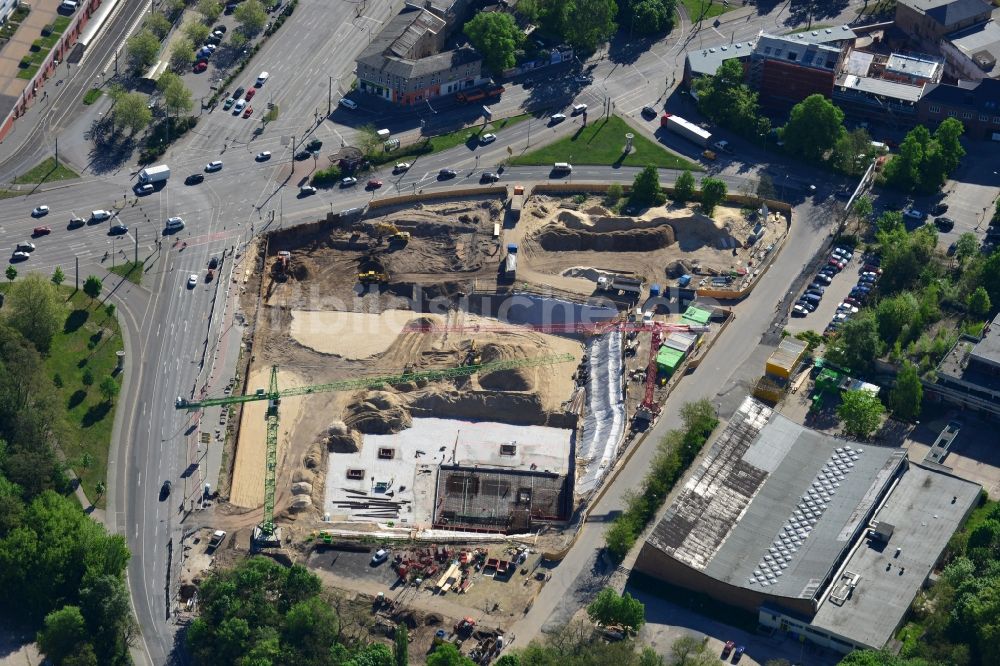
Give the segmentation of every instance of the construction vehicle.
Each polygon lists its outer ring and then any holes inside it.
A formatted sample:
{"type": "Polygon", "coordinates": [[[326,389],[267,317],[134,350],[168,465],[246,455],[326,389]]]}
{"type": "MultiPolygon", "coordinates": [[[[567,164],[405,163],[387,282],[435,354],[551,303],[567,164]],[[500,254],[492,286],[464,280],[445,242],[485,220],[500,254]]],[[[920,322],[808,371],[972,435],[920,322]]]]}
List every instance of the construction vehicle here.
{"type": "Polygon", "coordinates": [[[473,340],[468,351],[467,352],[463,364],[467,366],[474,365],[479,365],[481,362],[481,353],[475,340],[473,340]]]}
{"type": "Polygon", "coordinates": [[[273,266],[274,271],[281,274],[287,273],[290,265],[290,252],[286,250],[282,250],[277,253],[277,258],[273,266]]]}
{"type": "Polygon", "coordinates": [[[363,284],[384,283],[388,281],[388,275],[383,272],[372,270],[358,273],[358,281],[363,284]]]}
{"type": "Polygon", "coordinates": [[[253,542],[258,545],[278,545],[280,540],[274,518],[279,419],[279,406],[282,398],[328,392],[347,391],[369,388],[379,388],[403,383],[431,381],[524,367],[530,367],[575,361],[575,357],[571,353],[531,358],[505,360],[483,364],[407,373],[402,375],[378,376],[345,380],[326,384],[278,389],[278,366],[272,366],[268,389],[260,388],[253,393],[242,395],[211,398],[195,401],[178,397],[175,402],[175,409],[191,412],[214,406],[224,406],[259,401],[268,401],[265,417],[267,425],[264,488],[263,521],[254,529],[253,542]]]}
{"type": "Polygon", "coordinates": [[[517,222],[520,218],[524,200],[524,187],[521,185],[514,185],[513,194],[510,199],[509,206],[510,215],[513,221],[517,222]]]}
{"type": "Polygon", "coordinates": [[[411,232],[400,231],[390,235],[388,241],[390,245],[393,244],[404,245],[408,243],[411,237],[411,232]]]}

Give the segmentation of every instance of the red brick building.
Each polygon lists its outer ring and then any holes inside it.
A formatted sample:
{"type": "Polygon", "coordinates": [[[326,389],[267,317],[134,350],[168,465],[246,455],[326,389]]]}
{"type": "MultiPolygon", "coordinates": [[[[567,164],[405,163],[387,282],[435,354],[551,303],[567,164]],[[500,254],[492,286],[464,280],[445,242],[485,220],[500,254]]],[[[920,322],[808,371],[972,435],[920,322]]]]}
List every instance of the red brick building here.
{"type": "Polygon", "coordinates": [[[779,36],[761,35],[758,39],[750,59],[748,78],[751,87],[759,91],[762,106],[776,108],[791,106],[814,94],[821,94],[828,98],[832,94],[835,76],[842,51],[840,47],[811,43],[805,43],[791,36],[779,36]]]}

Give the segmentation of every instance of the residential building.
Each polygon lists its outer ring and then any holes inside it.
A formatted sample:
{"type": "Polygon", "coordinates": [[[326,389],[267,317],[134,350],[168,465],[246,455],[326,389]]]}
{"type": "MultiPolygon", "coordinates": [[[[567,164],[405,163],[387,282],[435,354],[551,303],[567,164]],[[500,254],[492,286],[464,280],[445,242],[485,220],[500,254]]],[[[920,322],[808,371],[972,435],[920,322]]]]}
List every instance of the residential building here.
{"type": "Polygon", "coordinates": [[[914,125],[918,120],[918,104],[927,88],[940,82],[944,69],[942,60],[923,55],[893,53],[888,55],[849,48],[840,64],[831,97],[834,102],[852,117],[890,123],[902,128],[914,125]]]}
{"type": "Polygon", "coordinates": [[[897,0],[895,22],[898,27],[912,38],[922,42],[923,48],[933,48],[947,35],[990,20],[992,6],[985,0],[897,0]]]}
{"type": "Polygon", "coordinates": [[[883,649],[904,622],[912,602],[939,561],[952,535],[978,503],[981,487],[932,468],[909,462],[904,449],[853,443],[800,426],[752,398],[747,398],[647,537],[634,566],[634,571],[757,614],[759,623],[778,634],[777,640],[807,641],[843,653],[860,648],[883,649]]]}
{"type": "Polygon", "coordinates": [[[986,326],[980,340],[963,335],[946,357],[940,363],[933,378],[923,380],[926,395],[930,399],[950,404],[965,410],[973,410],[994,417],[1000,417],[1000,314],[986,326]]]}
{"type": "Polygon", "coordinates": [[[476,85],[482,82],[482,56],[469,46],[442,52],[449,26],[446,20],[431,10],[419,8],[407,8],[384,25],[382,30],[357,59],[356,70],[359,87],[362,91],[396,103],[410,105],[476,85]]]}
{"type": "Polygon", "coordinates": [[[714,76],[721,65],[728,60],[738,59],[746,71],[755,42],[740,42],[732,44],[727,44],[689,51],[685,54],[685,66],[683,78],[683,84],[689,88],[695,80],[704,76],[714,76]]]}
{"type": "Polygon", "coordinates": [[[789,107],[813,94],[821,94],[830,98],[842,50],[840,47],[811,43],[792,36],[774,36],[761,34],[755,44],[750,60],[748,75],[749,84],[759,92],[762,106],[773,107],[789,107]]]}

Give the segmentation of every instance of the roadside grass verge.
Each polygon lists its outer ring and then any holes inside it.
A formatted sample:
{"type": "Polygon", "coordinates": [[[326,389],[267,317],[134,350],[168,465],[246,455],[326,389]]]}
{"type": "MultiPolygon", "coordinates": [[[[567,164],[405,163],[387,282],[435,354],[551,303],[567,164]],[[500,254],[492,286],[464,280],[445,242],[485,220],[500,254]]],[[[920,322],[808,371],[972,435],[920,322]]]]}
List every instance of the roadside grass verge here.
{"type": "Polygon", "coordinates": [[[735,0],[728,7],[723,4],[722,0],[680,0],[681,4],[685,7],[690,20],[694,22],[715,17],[737,8],[735,0]]]}
{"type": "Polygon", "coordinates": [[[618,165],[644,167],[650,165],[662,168],[676,169],[703,170],[700,165],[669,152],[665,148],[641,135],[617,115],[593,121],[573,135],[511,159],[510,165],[551,165],[556,162],[567,162],[573,164],[600,165],[618,165]],[[633,150],[623,158],[623,151],[626,133],[634,133],[633,150]]]}
{"type": "Polygon", "coordinates": [[[411,158],[428,155],[447,150],[466,143],[475,138],[478,142],[478,137],[486,133],[496,132],[513,126],[527,120],[531,114],[522,114],[488,123],[485,127],[481,126],[463,128],[455,131],[418,140],[417,142],[401,147],[397,150],[385,153],[379,153],[371,159],[372,165],[381,165],[386,163],[403,161],[407,158],[411,158]]]}
{"type": "Polygon", "coordinates": [[[669,431],[659,443],[649,471],[643,480],[639,489],[627,497],[625,511],[614,520],[605,534],[606,546],[613,558],[619,562],[625,558],[645,528],[657,513],[674,486],[682,477],[718,424],[715,409],[708,400],[703,399],[696,402],[685,404],[681,410],[683,428],[669,431]]]}
{"type": "Polygon", "coordinates": [[[141,285],[144,263],[130,261],[125,263],[116,265],[107,269],[111,272],[127,279],[137,285],[141,285]]]}
{"type": "Polygon", "coordinates": [[[46,182],[72,179],[80,177],[79,175],[61,162],[57,162],[54,157],[49,157],[28,171],[18,176],[13,180],[14,184],[38,184],[46,182]]]}
{"type": "Polygon", "coordinates": [[[70,287],[61,287],[60,291],[66,294],[69,313],[63,327],[54,337],[50,352],[44,362],[55,387],[57,399],[64,407],[65,437],[61,438],[60,447],[68,463],[80,479],[87,497],[99,507],[104,508],[104,497],[98,498],[97,484],[106,480],[108,453],[117,401],[110,403],[104,399],[99,386],[106,377],[113,376],[120,384],[120,377],[112,375],[117,363],[116,352],[124,348],[116,315],[80,291],[75,291],[70,287]]]}
{"type": "Polygon", "coordinates": [[[98,88],[90,88],[85,94],[82,101],[84,105],[90,105],[97,101],[104,93],[98,88]]]}

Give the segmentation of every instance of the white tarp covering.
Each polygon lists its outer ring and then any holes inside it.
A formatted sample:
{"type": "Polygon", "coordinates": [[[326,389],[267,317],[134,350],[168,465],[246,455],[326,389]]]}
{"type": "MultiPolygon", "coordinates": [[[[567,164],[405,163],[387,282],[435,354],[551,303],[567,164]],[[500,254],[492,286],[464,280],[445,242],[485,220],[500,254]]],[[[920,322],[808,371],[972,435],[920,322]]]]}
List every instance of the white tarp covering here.
{"type": "Polygon", "coordinates": [[[613,463],[616,449],[623,436],[626,421],[622,381],[622,341],[620,332],[616,331],[591,340],[586,351],[590,373],[586,386],[587,407],[582,436],[578,439],[577,459],[583,466],[583,474],[577,479],[575,491],[579,494],[588,494],[597,488],[604,475],[613,463]]]}

